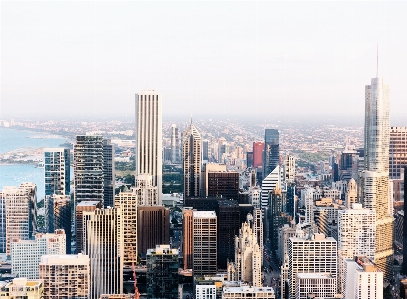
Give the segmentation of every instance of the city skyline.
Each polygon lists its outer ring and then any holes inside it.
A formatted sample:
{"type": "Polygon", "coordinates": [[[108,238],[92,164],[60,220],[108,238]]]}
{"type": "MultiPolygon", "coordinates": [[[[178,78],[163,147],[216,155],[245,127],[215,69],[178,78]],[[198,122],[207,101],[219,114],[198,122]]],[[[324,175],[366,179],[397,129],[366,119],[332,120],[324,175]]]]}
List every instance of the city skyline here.
{"type": "Polygon", "coordinates": [[[133,93],[146,89],[154,89],[163,94],[163,110],[170,115],[179,114],[253,114],[275,118],[303,114],[312,117],[318,115],[351,118],[363,111],[363,92],[364,78],[372,77],[376,72],[376,44],[379,44],[379,77],[386,77],[386,83],[392,86],[393,117],[405,116],[403,78],[407,76],[406,41],[399,37],[407,35],[407,23],[403,16],[407,6],[405,2],[316,2],[211,2],[175,2],[161,3],[131,2],[114,3],[98,2],[86,3],[66,2],[2,3],[2,61],[1,118],[12,116],[26,116],[33,112],[40,116],[52,114],[62,116],[131,115],[130,110],[122,108],[134,106],[133,93]],[[98,105],[108,101],[115,105],[98,105]],[[82,109],[75,109],[75,104],[81,105],[82,109]]]}

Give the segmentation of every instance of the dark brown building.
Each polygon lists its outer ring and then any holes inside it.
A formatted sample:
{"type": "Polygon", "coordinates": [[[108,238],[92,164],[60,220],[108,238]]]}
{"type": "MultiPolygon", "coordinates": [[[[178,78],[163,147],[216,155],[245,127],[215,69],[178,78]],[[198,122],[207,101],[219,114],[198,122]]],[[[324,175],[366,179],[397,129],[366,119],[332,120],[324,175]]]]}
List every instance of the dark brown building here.
{"type": "Polygon", "coordinates": [[[182,244],[183,248],[182,247],[183,255],[183,268],[184,270],[193,268],[193,210],[191,209],[183,209],[182,214],[183,212],[183,227],[182,236],[183,240],[182,244]]]}
{"type": "Polygon", "coordinates": [[[208,172],[208,197],[221,197],[225,199],[230,199],[239,200],[239,172],[208,172]]]}
{"type": "Polygon", "coordinates": [[[138,254],[143,258],[146,256],[147,250],[155,247],[160,244],[169,244],[170,213],[169,209],[167,209],[161,206],[139,206],[138,210],[137,225],[137,238],[138,254]]]}

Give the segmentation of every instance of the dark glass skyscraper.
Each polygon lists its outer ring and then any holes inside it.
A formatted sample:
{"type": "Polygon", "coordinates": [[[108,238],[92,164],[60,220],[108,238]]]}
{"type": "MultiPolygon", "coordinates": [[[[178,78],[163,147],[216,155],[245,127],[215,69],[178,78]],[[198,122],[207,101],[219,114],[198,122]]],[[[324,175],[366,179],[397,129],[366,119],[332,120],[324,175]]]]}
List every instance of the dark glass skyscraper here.
{"type": "Polygon", "coordinates": [[[109,207],[114,207],[114,195],[115,189],[114,182],[115,184],[114,165],[114,145],[112,145],[110,139],[103,139],[103,160],[104,190],[104,206],[106,207],[111,206],[109,207]]]}
{"type": "Polygon", "coordinates": [[[263,178],[267,177],[267,175],[271,173],[279,163],[279,134],[278,130],[274,129],[265,129],[265,137],[263,157],[263,178]]]}

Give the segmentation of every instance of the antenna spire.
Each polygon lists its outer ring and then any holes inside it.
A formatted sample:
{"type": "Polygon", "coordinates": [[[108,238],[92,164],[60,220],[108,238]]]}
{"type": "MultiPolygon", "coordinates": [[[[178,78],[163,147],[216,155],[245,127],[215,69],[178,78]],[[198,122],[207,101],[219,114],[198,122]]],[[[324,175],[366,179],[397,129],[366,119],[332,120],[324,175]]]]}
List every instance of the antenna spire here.
{"type": "Polygon", "coordinates": [[[378,61],[379,63],[378,56],[378,43],[377,45],[377,71],[376,78],[378,78],[378,61]]]}

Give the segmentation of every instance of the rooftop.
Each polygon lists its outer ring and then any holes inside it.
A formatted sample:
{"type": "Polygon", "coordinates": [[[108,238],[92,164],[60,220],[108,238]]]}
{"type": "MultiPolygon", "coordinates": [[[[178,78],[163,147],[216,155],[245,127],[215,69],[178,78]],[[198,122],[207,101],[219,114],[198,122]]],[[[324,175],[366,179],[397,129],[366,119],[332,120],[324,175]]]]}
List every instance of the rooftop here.
{"type": "Polygon", "coordinates": [[[215,211],[193,211],[193,217],[196,218],[215,218],[217,217],[215,211]]]}

